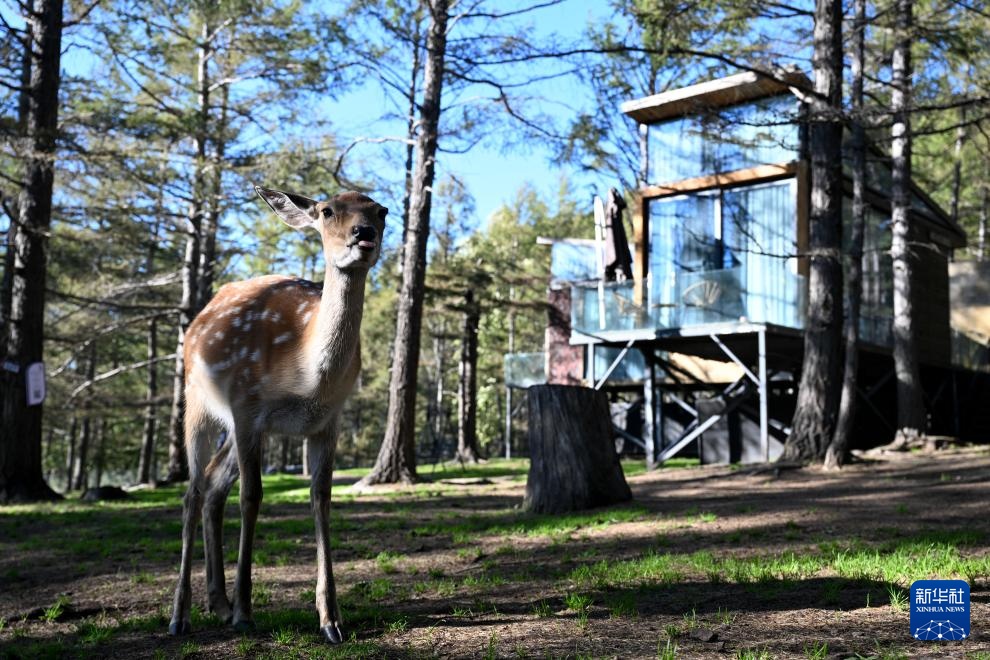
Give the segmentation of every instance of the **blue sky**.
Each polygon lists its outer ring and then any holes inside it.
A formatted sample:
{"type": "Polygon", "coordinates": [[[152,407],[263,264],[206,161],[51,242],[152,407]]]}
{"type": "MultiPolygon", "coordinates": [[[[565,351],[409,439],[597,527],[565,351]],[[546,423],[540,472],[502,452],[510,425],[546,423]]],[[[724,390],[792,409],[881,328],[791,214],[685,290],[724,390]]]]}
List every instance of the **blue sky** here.
{"type": "MultiPolygon", "coordinates": [[[[559,165],[551,161],[552,155],[545,145],[535,141],[506,150],[499,135],[494,134],[465,153],[440,153],[437,163],[437,179],[452,173],[465,183],[475,202],[475,218],[471,224],[483,226],[489,216],[505,202],[510,201],[523,185],[532,186],[549,199],[556,195],[562,177],[566,177],[580,194],[588,194],[588,211],[590,217],[592,189],[604,192],[610,182],[598,181],[568,165],[559,165]]],[[[329,107],[335,130],[343,142],[360,135],[401,136],[405,128],[401,121],[385,122],[377,118],[386,105],[381,91],[369,84],[344,95],[329,107]]],[[[610,3],[605,0],[566,0],[563,4],[542,9],[527,15],[517,23],[525,25],[535,41],[554,33],[565,40],[578,39],[590,21],[612,15],[610,3]]],[[[571,109],[590,106],[587,89],[571,76],[540,82],[537,90],[526,92],[538,95],[543,102],[535,104],[562,117],[571,109]]],[[[489,7],[504,11],[513,6],[526,6],[532,2],[515,1],[492,3],[489,7]]],[[[375,158],[376,145],[356,149],[357,154],[375,158]]],[[[545,64],[535,63],[529,68],[533,75],[542,75],[545,64]]],[[[401,177],[403,163],[399,161],[387,164],[401,177]]],[[[617,108],[602,108],[602,112],[617,112],[617,108]]],[[[479,95],[491,91],[478,89],[479,95]]]]}

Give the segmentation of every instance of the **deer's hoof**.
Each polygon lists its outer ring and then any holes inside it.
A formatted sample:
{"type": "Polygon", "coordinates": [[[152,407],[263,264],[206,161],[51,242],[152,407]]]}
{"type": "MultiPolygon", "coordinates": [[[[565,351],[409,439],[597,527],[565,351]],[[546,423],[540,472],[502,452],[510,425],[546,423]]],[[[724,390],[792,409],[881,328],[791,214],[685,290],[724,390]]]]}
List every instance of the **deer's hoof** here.
{"type": "Polygon", "coordinates": [[[342,632],[337,624],[332,623],[321,627],[321,630],[327,642],[331,644],[339,644],[343,643],[344,639],[342,632]]]}
{"type": "Polygon", "coordinates": [[[191,622],[187,621],[174,621],[170,623],[168,631],[169,635],[174,636],[180,636],[188,634],[192,632],[191,622]]]}
{"type": "Polygon", "coordinates": [[[234,622],[233,627],[236,632],[242,634],[256,632],[256,624],[251,620],[243,619],[234,622]]]}

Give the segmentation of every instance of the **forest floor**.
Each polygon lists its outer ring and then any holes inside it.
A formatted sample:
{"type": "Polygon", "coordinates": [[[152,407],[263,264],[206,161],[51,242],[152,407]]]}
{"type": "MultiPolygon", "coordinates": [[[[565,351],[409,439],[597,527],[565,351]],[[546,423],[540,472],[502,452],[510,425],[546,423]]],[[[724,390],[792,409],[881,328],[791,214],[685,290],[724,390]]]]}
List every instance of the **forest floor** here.
{"type": "MultiPolygon", "coordinates": [[[[139,492],[128,502],[93,504],[79,502],[0,508],[0,657],[172,658],[409,657],[471,658],[534,657],[889,658],[922,656],[990,658],[990,453],[983,449],[958,449],[930,454],[906,454],[853,465],[837,474],[814,469],[771,471],[709,467],[627,471],[635,499],[628,504],[565,516],[528,515],[519,509],[525,486],[525,461],[494,461],[470,470],[421,468],[424,484],[357,495],[348,488],[355,474],[343,472],[334,493],[335,573],[349,642],[338,648],[319,643],[314,605],[315,552],[306,481],[296,476],[265,477],[266,495],[259,522],[254,574],[257,632],[243,636],[195,609],[193,634],[179,639],[165,635],[179,554],[180,494],[177,488],[139,492]],[[952,643],[915,642],[910,636],[907,591],[912,580],[931,577],[967,579],[972,588],[972,637],[952,643]]],[[[237,516],[236,491],[226,514],[228,590],[232,580],[237,516]]],[[[193,571],[194,603],[205,602],[204,568],[198,560],[193,571]]]]}

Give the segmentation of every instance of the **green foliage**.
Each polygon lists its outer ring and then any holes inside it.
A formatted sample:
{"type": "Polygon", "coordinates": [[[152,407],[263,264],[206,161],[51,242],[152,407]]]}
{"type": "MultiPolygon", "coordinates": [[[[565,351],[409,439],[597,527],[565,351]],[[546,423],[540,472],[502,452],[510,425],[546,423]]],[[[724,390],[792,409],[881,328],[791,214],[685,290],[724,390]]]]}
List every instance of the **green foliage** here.
{"type": "Polygon", "coordinates": [[[668,637],[666,640],[658,640],[657,649],[657,656],[658,660],[674,660],[677,656],[677,644],[672,640],[674,639],[668,637]]]}

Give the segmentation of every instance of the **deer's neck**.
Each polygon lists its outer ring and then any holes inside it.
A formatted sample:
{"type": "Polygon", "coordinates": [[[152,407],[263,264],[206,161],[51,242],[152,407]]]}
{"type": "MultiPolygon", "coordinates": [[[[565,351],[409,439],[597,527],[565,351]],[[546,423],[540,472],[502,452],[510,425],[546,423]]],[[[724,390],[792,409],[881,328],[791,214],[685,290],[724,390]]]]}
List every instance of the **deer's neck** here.
{"type": "Polygon", "coordinates": [[[313,365],[323,379],[343,373],[355,358],[359,341],[364,299],[365,277],[363,272],[345,273],[331,267],[327,269],[319,311],[307,330],[309,364],[313,365]]]}

